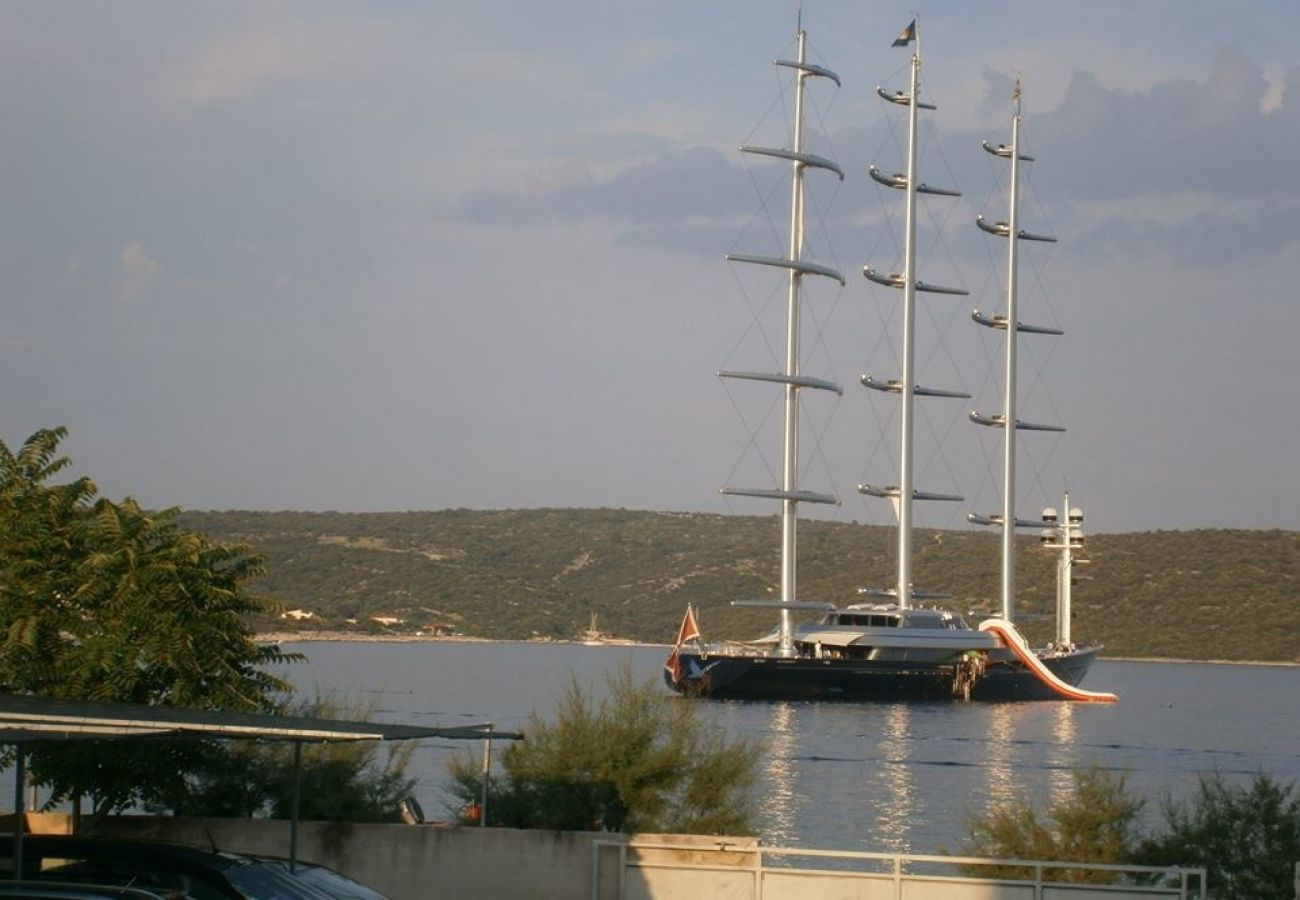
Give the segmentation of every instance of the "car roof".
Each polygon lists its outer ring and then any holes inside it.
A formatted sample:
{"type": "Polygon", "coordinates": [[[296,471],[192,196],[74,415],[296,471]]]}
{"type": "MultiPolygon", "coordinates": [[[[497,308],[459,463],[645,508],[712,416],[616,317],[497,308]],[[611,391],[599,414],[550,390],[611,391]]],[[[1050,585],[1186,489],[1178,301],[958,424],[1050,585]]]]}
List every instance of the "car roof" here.
{"type": "Polygon", "coordinates": [[[166,859],[170,862],[208,871],[222,871],[246,862],[247,858],[221,851],[203,849],[183,844],[152,840],[139,840],[76,835],[27,835],[23,837],[24,855],[39,855],[53,851],[90,855],[113,855],[119,858],[147,858],[153,860],[166,859]]]}

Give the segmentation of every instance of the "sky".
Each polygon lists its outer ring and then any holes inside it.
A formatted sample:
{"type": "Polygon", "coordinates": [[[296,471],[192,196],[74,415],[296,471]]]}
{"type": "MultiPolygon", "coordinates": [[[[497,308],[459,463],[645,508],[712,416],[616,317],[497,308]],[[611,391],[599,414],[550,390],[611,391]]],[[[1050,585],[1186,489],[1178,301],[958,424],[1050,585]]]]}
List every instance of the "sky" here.
{"type": "MultiPolygon", "coordinates": [[[[720,486],[774,487],[781,467],[775,388],[718,380],[716,370],[776,371],[784,339],[782,275],[725,262],[726,252],[782,254],[788,211],[788,165],[739,154],[740,143],[788,146],[792,95],[788,72],[770,64],[793,53],[797,4],[785,0],[345,3],[122,3],[12,2],[0,7],[0,261],[0,440],[14,448],[39,427],[68,426],[64,450],[108,497],[193,509],[385,510],[562,506],[773,514],[771,502],[721,497],[720,486]]],[[[1002,311],[1006,243],[979,233],[973,218],[1006,219],[1007,168],[978,145],[1009,140],[1012,83],[1022,79],[1026,164],[1021,221],[1060,243],[1021,247],[1021,320],[1066,331],[1021,340],[1020,418],[1068,426],[1064,435],[1020,434],[1018,515],[1033,518],[1068,489],[1095,532],[1242,526],[1300,529],[1300,376],[1296,260],[1300,258],[1300,5],[1260,1],[1232,15],[1204,0],[1086,0],[1020,5],[984,1],[921,8],[923,96],[938,106],[921,124],[921,180],[964,193],[921,203],[919,278],[968,288],[970,297],[923,299],[917,333],[921,384],[970,391],[973,400],[923,402],[917,432],[917,488],[965,494],[965,502],[917,511],[924,526],[963,527],[965,514],[999,509],[1000,436],[967,421],[969,410],[1000,411],[1000,336],[971,322],[970,310],[1002,311]]],[[[877,98],[875,87],[904,88],[909,52],[889,45],[914,12],[901,4],[807,0],[801,9],[811,58],[842,76],[809,84],[809,149],[841,161],[846,179],[810,172],[807,256],[839,267],[848,284],[808,285],[803,326],[804,371],[840,381],[844,396],[808,396],[801,421],[801,488],[837,494],[842,505],[812,511],[829,519],[889,524],[889,507],[856,491],[859,482],[896,484],[897,404],[858,385],[859,374],[898,377],[898,294],[862,279],[862,266],[901,267],[902,196],[869,180],[866,166],[902,170],[902,110],[877,98]]]]}

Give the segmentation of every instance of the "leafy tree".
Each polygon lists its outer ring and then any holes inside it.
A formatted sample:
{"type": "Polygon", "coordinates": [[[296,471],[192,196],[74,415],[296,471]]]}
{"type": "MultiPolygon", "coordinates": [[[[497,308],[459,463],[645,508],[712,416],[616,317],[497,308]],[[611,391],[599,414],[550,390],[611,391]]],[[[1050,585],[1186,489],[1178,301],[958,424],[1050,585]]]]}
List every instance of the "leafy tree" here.
{"type": "Polygon", "coordinates": [[[1138,857],[1141,862],[1153,865],[1205,866],[1211,896],[1217,900],[1255,900],[1291,897],[1295,862],[1300,861],[1300,799],[1293,784],[1285,785],[1259,773],[1248,786],[1229,784],[1219,775],[1202,778],[1196,798],[1186,803],[1165,802],[1165,832],[1143,842],[1138,857]]]}
{"type": "MultiPolygon", "coordinates": [[[[1144,801],[1127,794],[1125,777],[1091,769],[1073,773],[1074,785],[1070,795],[1049,805],[1045,818],[1031,805],[1023,800],[995,807],[983,815],[969,815],[967,822],[968,837],[961,847],[961,855],[1009,859],[1123,864],[1131,861],[1139,838],[1138,825],[1144,801]]],[[[1112,872],[1079,870],[1055,870],[1053,879],[1073,882],[1106,883],[1113,879],[1112,872]]],[[[1022,867],[978,867],[971,867],[971,873],[987,877],[1025,877],[1029,872],[1022,867]]]]}
{"type": "MultiPolygon", "coordinates": [[[[399,804],[414,792],[415,779],[404,774],[415,747],[410,741],[381,748],[373,742],[350,742],[307,745],[302,750],[299,816],[306,820],[364,822],[400,821],[399,804]]],[[[148,805],[153,812],[169,811],[177,815],[203,817],[260,817],[289,818],[292,813],[293,781],[293,751],[291,745],[235,742],[221,745],[218,751],[190,766],[178,788],[148,805]]],[[[291,708],[292,715],[325,718],[369,719],[372,709],[343,709],[329,700],[320,699],[291,708]]]]}
{"type": "MultiPolygon", "coordinates": [[[[553,723],[545,722],[534,712],[525,730],[526,740],[511,744],[502,755],[503,776],[490,782],[489,824],[525,828],[723,834],[750,833],[751,790],[755,782],[759,746],[746,740],[730,741],[697,714],[698,705],[665,695],[653,680],[638,684],[627,665],[608,677],[608,698],[597,702],[573,679],[566,688],[553,723]]],[[[451,792],[462,804],[476,804],[483,784],[475,758],[468,753],[450,762],[451,792]]]]}
{"type": "MultiPolygon", "coordinates": [[[[47,696],[227,710],[267,711],[287,685],[263,669],[297,657],[257,643],[245,617],[276,605],[245,590],[245,582],[263,573],[263,561],[243,547],[214,544],[203,535],[181,530],[174,521],[177,509],[148,513],[129,497],[118,504],[98,497],[94,483],[84,476],[62,485],[49,482],[71,462],[57,453],[65,428],[38,430],[15,452],[0,441],[0,691],[47,696]]],[[[150,743],[128,747],[68,745],[44,747],[33,755],[31,772],[52,790],[52,800],[93,792],[100,812],[121,808],[175,787],[178,770],[215,752],[199,743],[150,743]]]]}

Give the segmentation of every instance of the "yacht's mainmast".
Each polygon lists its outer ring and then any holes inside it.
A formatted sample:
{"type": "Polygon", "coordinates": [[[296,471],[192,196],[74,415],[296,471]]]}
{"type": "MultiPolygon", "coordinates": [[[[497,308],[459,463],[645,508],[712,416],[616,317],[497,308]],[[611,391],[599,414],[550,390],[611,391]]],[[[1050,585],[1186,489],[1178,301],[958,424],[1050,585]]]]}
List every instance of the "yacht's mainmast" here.
{"type": "Polygon", "coordinates": [[[934,194],[957,197],[958,191],[934,188],[919,182],[917,168],[918,110],[935,110],[935,105],[920,102],[920,55],[919,20],[914,20],[893,44],[900,47],[915,40],[917,47],[911,58],[909,93],[889,93],[880,87],[876,90],[884,100],[908,107],[908,143],[905,174],[884,175],[875,165],[869,168],[870,177],[883,185],[904,191],[906,196],[905,214],[904,267],[902,274],[882,274],[870,267],[864,268],[864,274],[869,280],[888,287],[901,288],[903,293],[902,328],[902,373],[900,379],[883,381],[864,375],[861,382],[872,389],[898,394],[901,399],[899,477],[898,486],[858,485],[861,493],[890,499],[894,502],[898,524],[897,559],[897,579],[895,589],[882,592],[895,597],[900,608],[910,608],[914,596],[913,581],[912,513],[914,499],[961,501],[961,496],[921,492],[915,489],[913,464],[914,400],[917,395],[968,398],[968,393],[921,388],[915,381],[915,306],[917,291],[948,294],[967,295],[968,291],[927,284],[918,280],[916,274],[916,199],[918,194],[934,194]]]}
{"type": "MultiPolygon", "coordinates": [[[[777,60],[775,65],[795,70],[795,97],[793,150],[741,146],[742,152],[789,160],[792,168],[791,209],[788,256],[782,258],[729,254],[727,260],[780,267],[788,272],[786,351],[784,371],[778,374],[720,371],[718,376],[772,382],[784,385],[784,427],[782,484],[779,490],[724,488],[722,493],[776,499],[782,501],[781,602],[785,607],[796,602],[797,512],[799,502],[838,503],[836,497],[798,489],[798,436],[799,390],[806,387],[843,393],[841,387],[829,381],[802,375],[800,357],[801,291],[803,275],[817,275],[834,278],[844,285],[844,277],[832,268],[804,260],[804,168],[826,168],[843,179],[843,171],[832,161],[805,151],[804,118],[805,81],[811,77],[826,77],[839,85],[839,77],[832,71],[806,62],[806,34],[801,27],[798,31],[796,60],[777,60]]],[[[781,608],[780,653],[790,655],[793,651],[793,624],[790,608],[781,608]]]]}
{"type": "Polygon", "coordinates": [[[1009,159],[1011,165],[1009,211],[1008,221],[988,224],[982,216],[977,217],[977,226],[989,234],[1008,238],[1007,313],[1003,316],[986,316],[977,309],[972,316],[978,324],[1007,331],[1004,376],[1003,413],[988,416],[973,411],[969,417],[980,425],[1004,429],[1002,512],[988,516],[968,515],[969,520],[978,524],[1001,526],[1001,618],[1012,622],[1015,593],[1015,527],[1038,527],[1039,522],[1017,519],[1015,514],[1016,430],[1065,431],[1061,426],[1035,424],[1021,421],[1017,415],[1017,332],[1060,335],[1060,329],[1026,325],[1018,319],[1018,246],[1020,240],[1055,242],[1055,238],[1026,232],[1019,227],[1019,176],[1021,161],[1032,161],[1032,157],[1020,153],[1020,85],[1018,81],[1013,94],[1011,146],[983,144],[984,150],[998,157],[1009,159]]]}

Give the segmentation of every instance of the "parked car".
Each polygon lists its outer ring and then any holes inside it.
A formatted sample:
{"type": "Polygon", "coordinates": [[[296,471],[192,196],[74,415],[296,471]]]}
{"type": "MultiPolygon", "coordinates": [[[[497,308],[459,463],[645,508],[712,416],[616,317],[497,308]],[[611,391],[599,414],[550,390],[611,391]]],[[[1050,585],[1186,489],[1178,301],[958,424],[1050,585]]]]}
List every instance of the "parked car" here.
{"type": "MultiPolygon", "coordinates": [[[[328,868],[310,863],[298,863],[292,873],[287,861],[204,849],[164,842],[62,835],[28,835],[23,838],[23,879],[90,885],[117,885],[143,889],[165,898],[169,895],[204,900],[385,900],[382,895],[328,868]]],[[[12,872],[10,860],[0,860],[0,868],[12,872]]]]}
{"type": "Polygon", "coordinates": [[[137,888],[105,885],[71,884],[41,881],[10,881],[0,882],[0,900],[166,900],[158,894],[137,888]]]}

